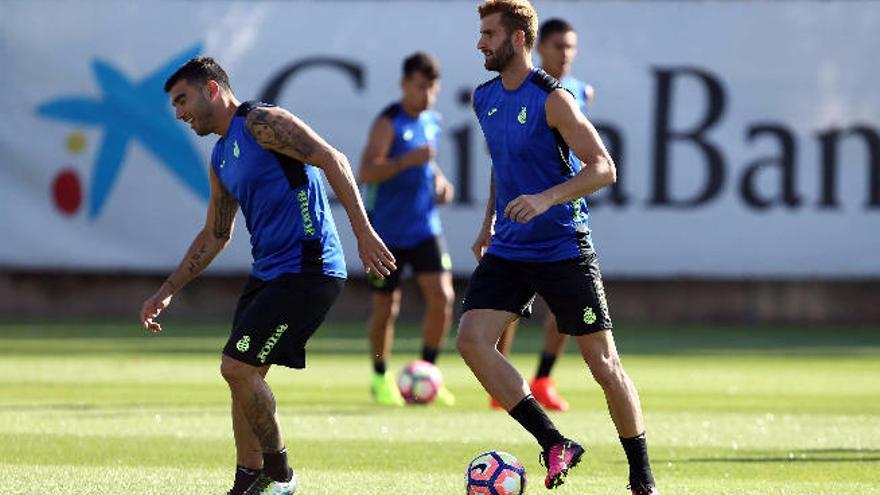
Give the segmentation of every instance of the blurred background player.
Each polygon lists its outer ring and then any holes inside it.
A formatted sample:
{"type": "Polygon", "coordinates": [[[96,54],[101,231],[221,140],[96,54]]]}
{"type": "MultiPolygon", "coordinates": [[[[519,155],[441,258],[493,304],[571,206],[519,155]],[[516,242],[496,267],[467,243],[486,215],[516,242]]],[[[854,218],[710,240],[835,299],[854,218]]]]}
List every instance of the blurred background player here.
{"type": "Polygon", "coordinates": [[[284,495],[294,493],[298,482],[288,463],[274,396],[265,378],[272,363],[293,368],[305,368],[305,346],[342,289],[346,275],[345,260],[317,166],[321,168],[345,208],[358,242],[359,254],[367,271],[381,279],[394,269],[394,259],[370,225],[346,157],[332,147],[293,114],[275,106],[256,102],[239,103],[232,91],[227,74],[211,57],[197,57],[187,62],[168,78],[164,88],[170,97],[177,118],[189,124],[199,137],[214,133],[220,136],[213,150],[210,169],[210,198],[205,226],[194,239],[183,261],[141,308],[142,325],[154,332],[162,330],[156,319],[171,302],[173,296],[209,265],[231,240],[236,213],[240,206],[252,239],[253,268],[235,311],[231,334],[223,350],[220,370],[231,391],[233,427],[238,466],[230,495],[284,495]]]}
{"type": "MultiPolygon", "coordinates": [[[[571,75],[571,69],[578,52],[578,38],[575,29],[566,21],[555,17],[542,23],[538,33],[538,42],[536,47],[541,59],[541,68],[560,82],[562,86],[573,94],[582,112],[586,115],[588,106],[593,100],[595,91],[593,87],[571,75]]],[[[550,375],[558,357],[562,354],[568,341],[568,336],[559,332],[556,320],[552,312],[548,312],[544,324],[544,345],[534,377],[530,383],[530,389],[536,400],[547,409],[558,411],[568,411],[569,403],[558,393],[555,382],[550,375]]],[[[498,347],[503,354],[508,355],[518,326],[518,320],[510,324],[499,342],[498,347]]],[[[502,409],[498,402],[490,397],[491,408],[502,409]]],[[[577,156],[571,156],[572,161],[577,161],[577,156]]]]}
{"type": "MultiPolygon", "coordinates": [[[[371,393],[378,403],[393,405],[403,405],[393,374],[386,369],[393,341],[395,323],[401,302],[400,278],[403,266],[411,266],[425,301],[425,312],[422,325],[423,338],[422,359],[434,364],[450,326],[454,296],[450,261],[435,204],[447,204],[453,199],[454,189],[434,161],[437,141],[441,130],[439,114],[433,110],[440,84],[439,64],[431,54],[418,52],[404,59],[401,83],[401,99],[385,108],[373,123],[363,155],[359,172],[359,181],[368,184],[367,208],[372,224],[395,256],[399,269],[385,279],[369,277],[370,286],[373,291],[371,316],[369,322],[369,340],[374,372],[370,387],[371,393]]],[[[438,393],[437,400],[446,405],[454,404],[454,397],[445,386],[438,393]]]]}
{"type": "Polygon", "coordinates": [[[601,388],[629,464],[629,487],[632,495],[658,495],[649,463],[642,411],[637,390],[623,368],[617,352],[596,253],[592,245],[585,196],[615,182],[616,167],[598,135],[573,98],[554,77],[532,66],[531,49],[537,36],[537,15],[528,0],[486,0],[478,7],[481,23],[477,49],[483,53],[485,69],[498,72],[499,76],[479,86],[473,93],[473,107],[492,156],[492,176],[484,220],[472,248],[479,262],[466,291],[456,344],[461,355],[481,384],[542,447],[541,459],[547,470],[545,486],[552,489],[563,483],[570,469],[579,463],[585,451],[577,442],[562,435],[532,395],[525,380],[495,346],[510,321],[529,316],[535,295],[541,295],[557,318],[560,331],[576,336],[583,359],[601,388]],[[578,164],[568,158],[573,151],[581,160],[578,164]]]}

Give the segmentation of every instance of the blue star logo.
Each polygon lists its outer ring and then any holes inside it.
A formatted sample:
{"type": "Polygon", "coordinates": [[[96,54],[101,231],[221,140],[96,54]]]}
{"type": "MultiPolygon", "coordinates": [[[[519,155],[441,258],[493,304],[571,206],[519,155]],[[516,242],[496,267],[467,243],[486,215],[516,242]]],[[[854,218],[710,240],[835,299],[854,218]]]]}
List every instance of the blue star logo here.
{"type": "Polygon", "coordinates": [[[103,93],[102,98],[94,99],[72,96],[52,100],[38,106],[37,113],[45,117],[85,125],[101,126],[104,130],[103,140],[92,172],[89,196],[89,215],[92,219],[99,215],[116,181],[125,158],[127,145],[130,139],[136,139],[165,167],[191,191],[206,202],[209,197],[208,177],[198,153],[186,133],[186,128],[178,124],[168,109],[168,100],[163,87],[166,80],[181,65],[201,52],[202,46],[199,44],[178,55],[138,83],[132,83],[119,71],[106,62],[94,60],[91,67],[103,93]]]}

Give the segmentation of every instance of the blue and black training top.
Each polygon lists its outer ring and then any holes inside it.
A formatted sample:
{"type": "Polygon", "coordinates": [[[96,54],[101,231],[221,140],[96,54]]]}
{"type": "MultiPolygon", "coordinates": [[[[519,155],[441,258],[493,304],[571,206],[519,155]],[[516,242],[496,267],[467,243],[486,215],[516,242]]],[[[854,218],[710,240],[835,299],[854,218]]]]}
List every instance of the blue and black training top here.
{"type": "Polygon", "coordinates": [[[562,87],[558,81],[539,69],[534,69],[521,85],[513,90],[504,89],[500,76],[483,84],[474,91],[473,105],[490,151],[495,185],[495,234],[487,250],[489,254],[517,261],[556,261],[578,257],[588,249],[588,211],[586,201],[582,198],[552,207],[526,224],[513,222],[504,216],[504,209],[509,202],[523,194],[537,194],[568,180],[580,170],[580,164],[571,159],[571,152],[559,133],[546,123],[545,102],[550,93],[562,87]]]}
{"type": "Polygon", "coordinates": [[[218,140],[213,150],[211,164],[213,171],[226,189],[239,202],[250,236],[253,257],[252,276],[262,280],[270,280],[287,273],[321,274],[341,278],[347,277],[344,256],[326,194],[317,168],[282,154],[268,150],[259,145],[246,126],[246,117],[253,108],[273,106],[257,102],[244,102],[238,108],[225,135],[218,140]]]}
{"type": "MultiPolygon", "coordinates": [[[[434,187],[435,173],[431,163],[427,162],[421,165],[409,168],[385,181],[368,185],[366,197],[366,207],[373,227],[389,247],[404,249],[414,247],[429,238],[441,234],[441,225],[435,202],[435,191],[434,187]]],[[[394,138],[388,154],[388,158],[395,158],[425,145],[436,147],[441,130],[439,114],[432,110],[424,110],[416,118],[405,111],[398,102],[385,108],[378,117],[390,119],[394,132],[394,138]]]]}

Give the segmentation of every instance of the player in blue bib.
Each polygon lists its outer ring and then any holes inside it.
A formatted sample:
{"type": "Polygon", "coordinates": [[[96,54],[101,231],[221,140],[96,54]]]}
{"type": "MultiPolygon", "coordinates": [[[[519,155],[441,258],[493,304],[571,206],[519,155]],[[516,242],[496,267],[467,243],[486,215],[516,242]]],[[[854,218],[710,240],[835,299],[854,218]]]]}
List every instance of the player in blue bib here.
{"type": "MultiPolygon", "coordinates": [[[[390,354],[396,316],[401,302],[400,276],[406,265],[411,266],[424,298],[426,308],[423,323],[423,344],[421,359],[433,364],[449,329],[452,313],[453,292],[450,257],[447,253],[436,205],[449,203],[454,190],[433,159],[440,133],[440,116],[433,109],[439,89],[439,65],[434,57],[426,53],[418,52],[404,59],[400,101],[389,105],[374,121],[362,159],[358,178],[368,185],[367,208],[372,224],[394,255],[399,269],[384,279],[369,276],[373,310],[368,324],[371,356],[374,370],[370,385],[371,394],[377,402],[389,405],[402,405],[403,401],[393,375],[385,367],[390,354]]],[[[454,405],[454,397],[445,386],[438,391],[437,400],[446,405],[454,405]]]]}
{"type": "Polygon", "coordinates": [[[162,330],[156,319],[180,289],[202,272],[230,241],[236,213],[240,207],[252,240],[253,268],[235,312],[231,334],[222,352],[221,373],[231,390],[233,425],[238,465],[231,494],[293,494],[297,487],[296,477],[289,465],[278,423],[274,396],[264,378],[272,363],[293,368],[305,368],[305,347],[341,290],[346,276],[343,253],[320,176],[321,169],[346,209],[366,271],[381,279],[395,270],[394,259],[370,225],[346,157],[332,147],[293,114],[273,105],[251,102],[240,103],[234,96],[226,72],[210,57],[197,57],[182,65],[164,84],[178,118],[191,126],[197,135],[219,134],[211,159],[210,178],[211,193],[205,226],[195,238],[181,264],[144,304],[140,315],[144,326],[154,332],[162,330]]]}
{"type": "Polygon", "coordinates": [[[481,20],[478,48],[484,55],[486,68],[501,75],[475,89],[472,103],[492,157],[492,180],[485,218],[472,249],[479,261],[465,294],[456,347],[481,384],[542,447],[542,462],[548,470],[544,485],[551,489],[563,483],[570,469],[578,465],[585,451],[580,444],[562,435],[531,394],[525,380],[495,346],[506,326],[517,318],[530,316],[533,298],[540,294],[556,317],[560,332],[576,336],[582,355],[594,378],[601,385],[630,467],[630,486],[632,495],[658,495],[648,460],[643,418],[637,391],[620,363],[611,330],[612,326],[595,252],[591,240],[584,197],[615,182],[615,168],[595,129],[588,121],[569,92],[555,79],[531,64],[531,49],[537,36],[537,15],[528,0],[485,0],[478,8],[481,20]],[[580,159],[578,164],[570,159],[572,151],[580,159]]]}
{"type": "MultiPolygon", "coordinates": [[[[586,116],[588,106],[595,96],[593,87],[571,75],[571,68],[577,54],[578,37],[573,27],[566,21],[554,18],[543,22],[538,32],[537,50],[541,58],[541,67],[548,74],[559,81],[564,89],[568,90],[574,97],[582,113],[586,116]]],[[[558,393],[554,379],[550,377],[554,364],[563,351],[568,341],[568,336],[559,332],[556,320],[551,311],[544,322],[545,341],[534,378],[529,383],[530,389],[536,400],[545,408],[558,411],[567,411],[570,404],[558,393]]],[[[498,345],[499,350],[507,356],[509,352],[518,323],[513,321],[504,333],[498,345]]],[[[490,399],[490,403],[493,408],[501,408],[494,399],[490,399]]],[[[570,161],[579,163],[576,156],[572,155],[570,161]]]]}

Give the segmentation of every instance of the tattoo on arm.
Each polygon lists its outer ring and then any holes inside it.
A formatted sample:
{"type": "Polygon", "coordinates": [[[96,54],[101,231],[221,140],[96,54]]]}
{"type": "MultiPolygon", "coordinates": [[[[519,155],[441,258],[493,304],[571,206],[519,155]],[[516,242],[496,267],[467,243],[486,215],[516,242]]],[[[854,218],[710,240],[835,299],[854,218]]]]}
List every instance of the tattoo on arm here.
{"type": "Polygon", "coordinates": [[[258,108],[251,111],[247,116],[246,125],[256,139],[263,147],[283,153],[304,161],[315,151],[315,143],[302,126],[296,120],[287,118],[281,112],[258,108]]]}
{"type": "Polygon", "coordinates": [[[229,239],[231,236],[231,231],[232,227],[238,207],[237,203],[230,193],[224,190],[220,196],[215,201],[214,205],[216,214],[213,229],[213,234],[216,239],[229,239]]]}
{"type": "Polygon", "coordinates": [[[190,257],[188,261],[188,269],[191,274],[196,273],[201,267],[203,259],[207,251],[207,246],[203,243],[198,250],[193,253],[190,257]]]}

